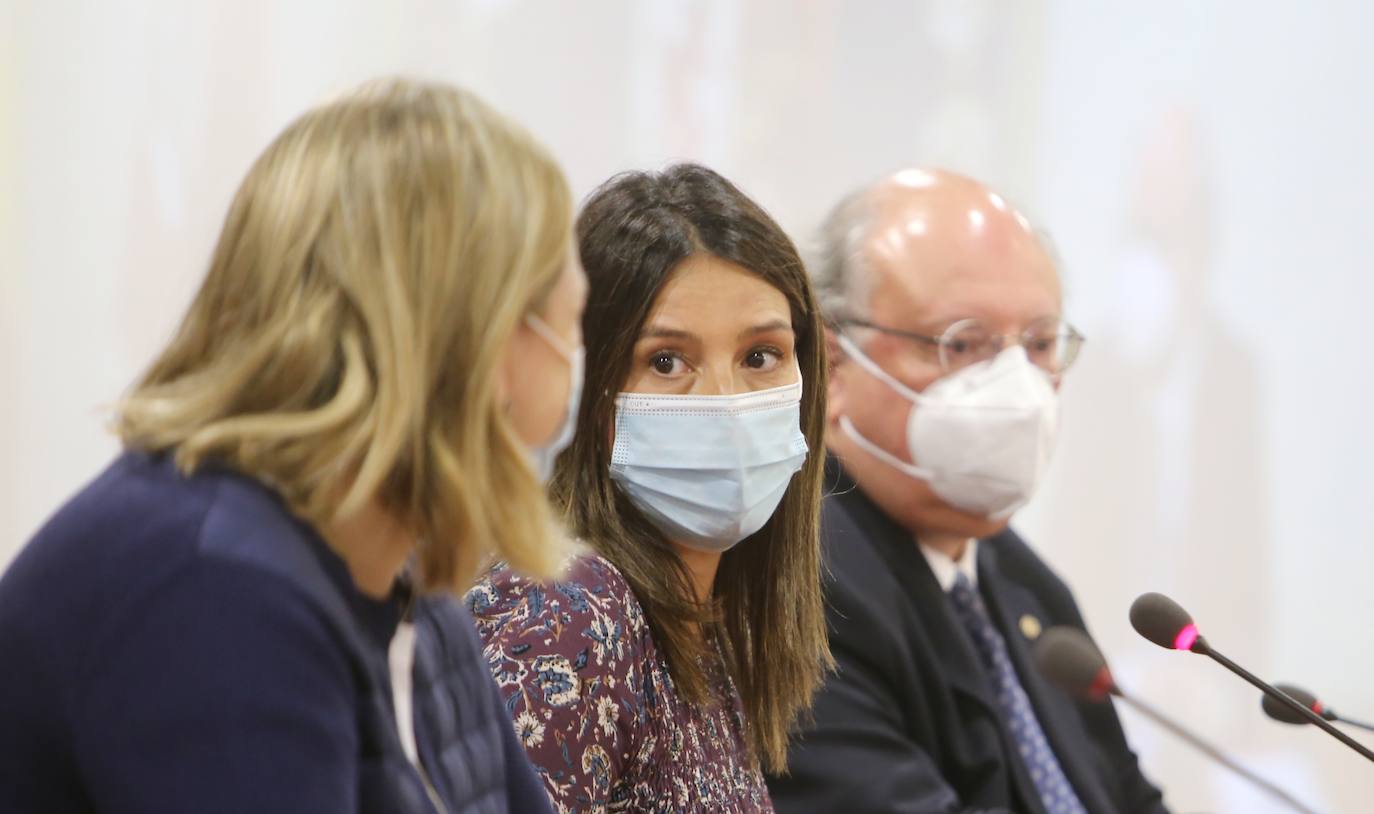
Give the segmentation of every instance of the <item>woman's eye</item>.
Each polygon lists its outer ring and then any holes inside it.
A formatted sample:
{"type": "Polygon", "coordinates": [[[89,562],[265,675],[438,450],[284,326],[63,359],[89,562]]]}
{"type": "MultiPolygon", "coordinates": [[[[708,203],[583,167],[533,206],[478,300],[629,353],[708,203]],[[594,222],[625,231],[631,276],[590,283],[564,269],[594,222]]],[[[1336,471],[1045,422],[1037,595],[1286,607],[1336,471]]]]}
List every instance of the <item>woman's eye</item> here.
{"type": "Polygon", "coordinates": [[[764,348],[756,348],[747,354],[744,361],[746,366],[755,370],[770,370],[780,362],[781,354],[776,350],[764,348]]]}
{"type": "Polygon", "coordinates": [[[650,363],[654,370],[661,375],[672,375],[680,371],[679,365],[683,362],[679,357],[673,354],[665,352],[660,352],[651,357],[650,363]]]}

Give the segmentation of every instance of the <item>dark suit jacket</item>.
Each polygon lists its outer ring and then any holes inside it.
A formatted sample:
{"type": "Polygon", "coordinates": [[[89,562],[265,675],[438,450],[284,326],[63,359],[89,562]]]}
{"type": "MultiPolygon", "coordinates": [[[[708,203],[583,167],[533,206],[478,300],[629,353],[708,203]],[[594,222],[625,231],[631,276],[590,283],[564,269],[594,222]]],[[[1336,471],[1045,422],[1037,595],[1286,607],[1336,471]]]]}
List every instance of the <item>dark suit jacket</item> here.
{"type": "MultiPolygon", "coordinates": [[[[7,814],[81,814],[124,812],[299,814],[306,812],[412,814],[436,811],[398,736],[388,666],[388,645],[401,617],[401,596],[378,601],[359,593],[343,560],[274,493],[255,480],[208,465],[190,477],[180,475],[169,457],[129,452],[52,517],[0,579],[0,812],[7,814]]],[[[431,783],[450,814],[532,814],[551,811],[548,798],[529,766],[487,665],[471,618],[451,596],[416,596],[411,607],[416,633],[412,696],[417,746],[431,783]]]]}
{"type": "MultiPolygon", "coordinates": [[[[824,502],[822,532],[827,564],[826,593],[831,649],[839,667],[816,698],[815,721],[795,738],[789,754],[789,775],[768,780],[778,814],[944,814],[948,812],[1044,812],[1003,723],[995,694],[976,651],[913,539],[866,498],[831,460],[834,489],[824,502]]],[[[1021,681],[1052,746],[1081,801],[1092,814],[1165,814],[1160,792],[1143,777],[1111,704],[1078,703],[1044,680],[1033,665],[1026,630],[1057,625],[1085,626],[1067,586],[1010,530],[981,542],[978,551],[979,589],[1007,643],[1021,681]]]]}

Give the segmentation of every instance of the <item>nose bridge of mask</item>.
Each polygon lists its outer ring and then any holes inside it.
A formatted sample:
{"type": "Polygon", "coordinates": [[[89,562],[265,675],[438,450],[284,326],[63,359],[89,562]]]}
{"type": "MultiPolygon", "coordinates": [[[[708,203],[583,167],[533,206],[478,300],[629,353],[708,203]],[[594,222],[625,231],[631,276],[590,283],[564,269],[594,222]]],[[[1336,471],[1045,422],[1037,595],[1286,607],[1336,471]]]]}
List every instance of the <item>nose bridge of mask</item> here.
{"type": "MultiPolygon", "coordinates": [[[[1030,362],[1024,348],[1019,344],[1011,344],[992,358],[946,375],[936,380],[923,392],[914,390],[886,371],[868,356],[847,336],[839,334],[837,342],[846,355],[871,375],[883,382],[900,395],[915,404],[938,400],[958,401],[961,394],[969,392],[988,392],[988,385],[994,381],[1016,376],[1019,383],[1042,378],[1044,386],[1049,386],[1049,377],[1030,362]]],[[[999,406],[983,398],[978,406],[994,408],[999,406]]],[[[1040,381],[1032,381],[1029,386],[1039,385],[1040,381]]]]}
{"type": "Polygon", "coordinates": [[[1034,430],[1047,416],[1052,423],[1057,417],[1054,391],[1047,374],[1032,364],[1020,346],[1012,346],[992,359],[935,382],[925,391],[923,405],[911,412],[908,433],[913,445],[928,449],[938,445],[958,445],[967,460],[978,461],[998,454],[1006,437],[1023,437],[1034,430]],[[941,415],[952,412],[979,414],[978,424],[971,425],[943,420],[941,415]]]}
{"type": "Polygon", "coordinates": [[[952,410],[982,414],[981,421],[991,424],[1012,423],[1048,413],[1052,418],[1055,414],[1056,395],[1048,374],[1032,364],[1024,355],[1009,350],[1004,352],[1007,356],[988,361],[987,366],[978,370],[971,368],[936,382],[924,391],[923,406],[911,414],[914,422],[918,412],[947,411],[952,410]]]}
{"type": "Polygon", "coordinates": [[[612,454],[612,464],[667,470],[684,469],[741,472],[755,465],[780,461],[796,454],[796,445],[806,443],[800,432],[799,413],[801,381],[793,384],[767,390],[726,396],[690,396],[626,393],[616,398],[616,436],[612,454]],[[783,421],[795,426],[781,427],[783,421]]]}

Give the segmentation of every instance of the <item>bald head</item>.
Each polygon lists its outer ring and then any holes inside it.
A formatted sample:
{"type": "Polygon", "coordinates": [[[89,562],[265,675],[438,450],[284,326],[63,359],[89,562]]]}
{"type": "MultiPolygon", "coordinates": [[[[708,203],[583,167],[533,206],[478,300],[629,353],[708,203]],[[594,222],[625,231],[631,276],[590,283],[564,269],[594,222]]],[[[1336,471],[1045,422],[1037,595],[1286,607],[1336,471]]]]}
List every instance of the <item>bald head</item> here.
{"type": "MultiPolygon", "coordinates": [[[[812,267],[824,309],[867,359],[910,391],[921,391],[951,372],[936,339],[953,330],[1020,338],[1047,325],[1060,325],[1060,284],[1051,253],[1026,218],[998,194],[972,179],[944,171],[909,169],[894,174],[849,197],[834,210],[824,229],[824,252],[812,267]]],[[[827,434],[827,447],[845,462],[846,471],[885,513],[926,542],[943,540],[954,546],[995,533],[1008,521],[953,506],[935,494],[923,480],[893,476],[891,465],[855,443],[847,432],[835,431],[827,434]]],[[[833,367],[828,394],[828,416],[838,431],[841,419],[891,459],[920,466],[909,445],[908,418],[914,407],[906,396],[831,345],[833,367]]]]}
{"type": "Polygon", "coordinates": [[[1025,216],[1011,207],[1002,196],[970,178],[943,170],[904,169],[850,196],[833,210],[824,227],[822,253],[814,268],[824,303],[831,314],[874,318],[873,305],[897,288],[903,307],[928,306],[935,312],[957,311],[968,289],[1002,292],[996,297],[1010,304],[1026,296],[1043,303],[1047,294],[1057,312],[1060,286],[1051,252],[1025,216]]]}

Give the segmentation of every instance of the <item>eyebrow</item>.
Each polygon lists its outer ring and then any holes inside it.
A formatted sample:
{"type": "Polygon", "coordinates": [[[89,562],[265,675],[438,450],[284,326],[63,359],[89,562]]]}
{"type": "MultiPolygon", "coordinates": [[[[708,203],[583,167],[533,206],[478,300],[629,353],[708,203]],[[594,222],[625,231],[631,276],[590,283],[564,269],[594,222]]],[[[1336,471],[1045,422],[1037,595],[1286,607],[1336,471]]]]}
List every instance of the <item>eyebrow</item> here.
{"type": "MultiPolygon", "coordinates": [[[[642,330],[639,336],[639,340],[650,338],[663,338],[690,341],[700,341],[700,337],[689,331],[673,328],[649,326],[642,330]]],[[[793,332],[793,328],[790,322],[779,319],[756,325],[741,331],[738,336],[740,339],[780,330],[793,332]]]]}
{"type": "Polygon", "coordinates": [[[743,331],[738,335],[741,339],[765,333],[782,330],[790,333],[794,332],[793,327],[789,321],[779,319],[757,325],[743,331]]]}
{"type": "Polygon", "coordinates": [[[642,340],[648,338],[663,338],[699,341],[699,337],[691,332],[683,330],[661,327],[654,327],[650,326],[645,328],[640,332],[639,339],[642,340]]]}

